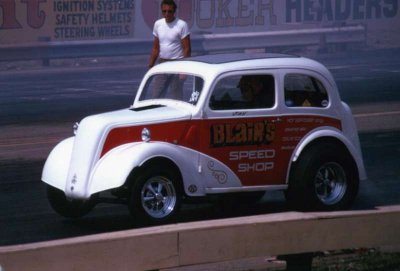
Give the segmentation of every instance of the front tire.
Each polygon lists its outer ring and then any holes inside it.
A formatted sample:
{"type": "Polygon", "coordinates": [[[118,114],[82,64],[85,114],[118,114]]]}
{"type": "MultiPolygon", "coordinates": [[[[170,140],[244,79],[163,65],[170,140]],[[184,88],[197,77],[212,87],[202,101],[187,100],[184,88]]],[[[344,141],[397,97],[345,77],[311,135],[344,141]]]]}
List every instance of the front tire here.
{"type": "Polygon", "coordinates": [[[73,200],[68,199],[63,191],[60,190],[49,185],[47,185],[47,197],[50,204],[54,211],[63,216],[67,218],[78,218],[83,216],[89,213],[94,207],[96,203],[93,198],[87,201],[73,200]]]}
{"type": "Polygon", "coordinates": [[[175,219],[180,209],[182,198],[182,194],[179,175],[173,168],[166,166],[147,166],[137,174],[133,181],[130,200],[129,201],[129,209],[133,217],[137,218],[140,221],[149,224],[160,224],[168,222],[175,219]]]}
{"type": "Polygon", "coordinates": [[[295,164],[291,174],[288,191],[286,193],[286,197],[291,208],[307,211],[328,211],[348,209],[355,199],[358,189],[359,181],[355,163],[347,152],[335,144],[327,143],[325,144],[319,144],[312,146],[308,149],[299,157],[299,161],[295,164]]]}

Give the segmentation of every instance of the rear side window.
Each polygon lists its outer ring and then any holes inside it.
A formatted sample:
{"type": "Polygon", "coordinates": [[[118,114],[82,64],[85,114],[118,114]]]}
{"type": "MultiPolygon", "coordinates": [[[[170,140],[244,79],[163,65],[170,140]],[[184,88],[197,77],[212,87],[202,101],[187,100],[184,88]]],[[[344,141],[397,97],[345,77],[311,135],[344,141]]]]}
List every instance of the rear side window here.
{"type": "Polygon", "coordinates": [[[329,104],[329,100],[326,89],[322,83],[317,79],[311,76],[302,74],[286,74],[284,82],[285,98],[285,102],[288,107],[327,107],[329,104]]]}

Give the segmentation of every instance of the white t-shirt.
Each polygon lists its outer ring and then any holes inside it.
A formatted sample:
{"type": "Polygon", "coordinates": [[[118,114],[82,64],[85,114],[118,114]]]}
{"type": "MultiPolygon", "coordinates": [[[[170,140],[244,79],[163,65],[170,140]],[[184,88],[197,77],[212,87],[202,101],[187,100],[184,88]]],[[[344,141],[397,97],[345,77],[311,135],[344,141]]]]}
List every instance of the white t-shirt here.
{"type": "Polygon", "coordinates": [[[160,52],[159,57],[163,59],[178,59],[184,57],[182,45],[181,40],[188,36],[190,32],[189,28],[186,22],[176,17],[172,23],[167,23],[165,19],[163,18],[156,21],[154,25],[153,31],[153,35],[159,39],[160,43],[160,52]]]}

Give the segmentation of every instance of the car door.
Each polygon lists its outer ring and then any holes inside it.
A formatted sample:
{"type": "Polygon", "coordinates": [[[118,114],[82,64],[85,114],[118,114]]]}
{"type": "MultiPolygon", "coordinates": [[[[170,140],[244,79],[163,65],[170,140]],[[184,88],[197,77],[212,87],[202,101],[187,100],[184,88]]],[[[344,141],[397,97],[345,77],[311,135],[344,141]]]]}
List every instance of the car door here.
{"type": "MultiPolygon", "coordinates": [[[[277,161],[279,157],[279,115],[276,96],[277,83],[274,71],[253,71],[229,73],[222,75],[215,81],[204,108],[204,115],[203,126],[201,130],[202,145],[201,149],[203,153],[227,166],[238,177],[241,186],[258,186],[282,184],[285,180],[279,174],[279,167],[277,161]],[[263,81],[263,93],[257,93],[252,101],[248,100],[245,92],[257,85],[249,86],[250,82],[246,82],[246,77],[263,81]]],[[[221,187],[221,183],[226,187],[238,185],[227,180],[218,183],[219,178],[208,178],[206,187],[221,187]]],[[[208,169],[220,173],[222,169],[208,167],[208,169]]]]}

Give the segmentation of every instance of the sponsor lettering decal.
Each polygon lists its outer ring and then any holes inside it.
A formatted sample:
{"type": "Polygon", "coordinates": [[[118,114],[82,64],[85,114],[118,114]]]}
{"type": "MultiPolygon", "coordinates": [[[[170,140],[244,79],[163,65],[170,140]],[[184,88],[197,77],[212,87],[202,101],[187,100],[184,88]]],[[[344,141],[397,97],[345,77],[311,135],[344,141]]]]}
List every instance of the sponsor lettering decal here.
{"type": "Polygon", "coordinates": [[[229,153],[229,161],[237,161],[241,162],[237,166],[237,172],[241,173],[246,172],[263,172],[271,170],[274,168],[274,161],[265,161],[268,159],[275,159],[275,149],[264,149],[266,150],[261,150],[239,151],[233,151],[229,153]]]}
{"type": "MultiPolygon", "coordinates": [[[[236,1],[230,0],[175,0],[178,6],[177,15],[188,23],[189,27],[192,28],[195,24],[198,29],[210,29],[214,27],[220,28],[225,27],[241,27],[259,25],[265,25],[268,19],[269,24],[273,25],[277,25],[277,17],[274,11],[274,0],[260,0],[244,1],[240,0],[236,1]]],[[[147,26],[152,29],[155,20],[161,17],[158,0],[147,0],[142,2],[142,13],[147,26]]]]}
{"type": "MultiPolygon", "coordinates": [[[[134,37],[134,31],[135,5],[135,0],[32,0],[0,0],[0,30],[26,29],[26,35],[31,39],[43,41],[53,40],[92,39],[96,39],[126,37],[134,37]],[[41,30],[36,32],[31,31],[32,29],[41,30]],[[37,38],[29,37],[33,35],[37,38]]],[[[9,35],[14,40],[16,35],[9,35]]]]}
{"type": "Polygon", "coordinates": [[[55,0],[53,3],[53,10],[55,17],[56,26],[54,29],[54,39],[96,38],[125,37],[133,34],[132,25],[134,14],[134,0],[121,0],[117,1],[111,0],[96,0],[75,1],[55,0]]]}
{"type": "MultiPolygon", "coordinates": [[[[18,19],[16,15],[17,11],[16,1],[8,0],[0,0],[0,17],[0,29],[15,29],[22,28],[21,24],[18,19]]],[[[19,0],[22,4],[26,5],[27,14],[26,15],[26,21],[29,26],[33,28],[38,28],[42,27],[46,19],[46,15],[40,5],[47,2],[47,0],[19,0]]]]}
{"type": "MultiPolygon", "coordinates": [[[[2,32],[2,43],[6,44],[42,41],[87,40],[121,38],[128,38],[151,39],[154,22],[162,16],[160,9],[160,0],[137,1],[133,0],[0,0],[0,32],[2,32]]],[[[211,33],[240,33],[284,30],[292,29],[307,29],[311,27],[320,26],[323,21],[328,26],[334,26],[338,23],[343,24],[360,23],[382,27],[396,24],[399,19],[399,0],[176,0],[178,6],[177,17],[184,19],[188,23],[193,36],[211,33]]],[[[379,35],[375,29],[367,27],[369,33],[379,35]]],[[[390,34],[397,35],[394,27],[390,34]]]]}
{"type": "Polygon", "coordinates": [[[196,193],[198,189],[196,185],[189,185],[188,190],[189,192],[193,194],[194,193],[196,193]]]}
{"type": "Polygon", "coordinates": [[[211,147],[239,146],[252,145],[265,145],[271,143],[275,138],[275,124],[267,121],[261,121],[257,122],[248,122],[229,124],[231,123],[221,124],[213,124],[210,128],[210,143],[211,147]]]}
{"type": "Polygon", "coordinates": [[[398,0],[385,0],[383,1],[375,0],[298,0],[286,0],[286,22],[290,23],[295,22],[321,22],[322,20],[333,21],[358,20],[372,19],[391,18],[395,17],[398,12],[398,0]]]}
{"type": "MultiPolygon", "coordinates": [[[[189,27],[199,29],[228,28],[255,26],[275,26],[285,23],[313,22],[317,23],[323,21],[342,21],[385,19],[393,18],[398,15],[399,5],[399,0],[284,0],[194,0],[176,0],[178,6],[177,15],[188,23],[189,27]]],[[[142,12],[144,21],[151,30],[155,20],[161,17],[158,0],[147,0],[142,2],[142,12]]]]}

